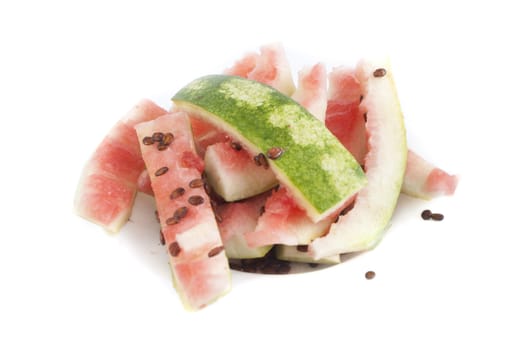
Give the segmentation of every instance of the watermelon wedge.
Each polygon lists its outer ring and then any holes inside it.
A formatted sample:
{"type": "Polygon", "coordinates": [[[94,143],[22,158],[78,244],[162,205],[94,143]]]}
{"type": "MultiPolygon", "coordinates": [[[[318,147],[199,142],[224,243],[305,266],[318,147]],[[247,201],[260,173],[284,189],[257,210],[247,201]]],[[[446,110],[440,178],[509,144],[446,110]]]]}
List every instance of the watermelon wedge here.
{"type": "Polygon", "coordinates": [[[232,67],[225,70],[224,74],[237,76],[257,81],[268,85],[276,89],[282,93],[288,96],[292,95],[295,91],[295,87],[290,66],[284,49],[281,43],[273,43],[260,47],[260,53],[248,53],[242,58],[235,63],[232,67]]]}
{"type": "Polygon", "coordinates": [[[135,105],[110,131],[98,147],[83,169],[74,198],[74,207],[77,214],[82,217],[99,225],[110,232],[117,232],[129,220],[138,186],[137,182],[145,166],[140,151],[140,147],[135,135],[134,126],[138,123],[154,119],[167,112],[152,102],[144,99],[135,105]]]}
{"type": "Polygon", "coordinates": [[[368,151],[367,142],[367,133],[364,112],[360,107],[360,103],[362,88],[360,83],[356,76],[354,69],[347,67],[335,67],[329,74],[329,84],[327,108],[326,112],[325,123],[327,127],[351,153],[356,158],[360,164],[364,164],[364,158],[368,151]]]}
{"type": "Polygon", "coordinates": [[[298,72],[298,83],[296,91],[290,96],[299,103],[320,121],[324,121],[327,105],[327,75],[325,65],[321,63],[318,63],[309,67],[305,67],[298,72]]]}
{"type": "Polygon", "coordinates": [[[362,86],[363,97],[362,104],[366,111],[367,120],[366,125],[368,136],[368,146],[369,150],[366,155],[364,165],[368,181],[367,185],[358,193],[353,208],[345,215],[340,217],[337,223],[333,224],[328,234],[313,241],[310,246],[311,255],[318,259],[336,254],[366,250],[375,246],[379,241],[393,214],[402,185],[407,161],[407,145],[402,112],[398,100],[389,62],[385,61],[377,62],[363,61],[358,64],[356,71],[356,76],[362,86]]]}
{"type": "Polygon", "coordinates": [[[451,175],[422,158],[421,156],[409,149],[405,176],[402,187],[402,192],[411,196],[429,200],[440,195],[453,195],[456,189],[459,180],[457,175],[451,175]]]}
{"type": "Polygon", "coordinates": [[[218,225],[222,239],[224,243],[227,257],[233,259],[247,259],[263,257],[271,249],[271,245],[254,247],[250,247],[247,243],[245,238],[245,234],[254,230],[257,224],[259,216],[263,211],[268,194],[263,192],[263,194],[252,197],[242,201],[225,203],[217,205],[216,210],[216,216],[219,218],[218,225]]]}
{"type": "Polygon", "coordinates": [[[135,126],[137,136],[140,141],[141,152],[147,168],[154,194],[163,237],[167,246],[174,284],[186,308],[190,310],[200,309],[214,301],[230,289],[230,270],[209,197],[206,192],[202,176],[203,162],[196,153],[188,115],[182,112],[175,112],[160,117],[152,121],[141,123],[135,126]]]}
{"type": "Polygon", "coordinates": [[[245,240],[250,247],[259,247],[273,244],[296,245],[307,245],[315,238],[319,237],[327,232],[333,220],[332,218],[328,217],[315,223],[308,217],[306,212],[298,206],[295,200],[285,187],[281,186],[278,190],[273,190],[265,204],[263,213],[258,220],[255,230],[245,234],[245,240]]]}

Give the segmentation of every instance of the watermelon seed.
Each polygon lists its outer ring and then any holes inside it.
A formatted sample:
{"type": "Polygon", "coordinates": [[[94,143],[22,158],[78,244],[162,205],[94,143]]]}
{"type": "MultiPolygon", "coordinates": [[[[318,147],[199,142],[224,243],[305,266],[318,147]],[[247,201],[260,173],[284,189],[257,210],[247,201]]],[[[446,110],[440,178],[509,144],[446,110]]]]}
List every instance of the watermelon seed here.
{"type": "Polygon", "coordinates": [[[175,210],[175,211],[173,214],[173,218],[177,219],[178,221],[178,222],[187,215],[188,211],[188,208],[184,206],[175,210]]]}
{"type": "Polygon", "coordinates": [[[163,140],[164,134],[161,132],[155,132],[154,134],[153,132],[152,138],[153,142],[161,142],[163,140]]]}
{"type": "Polygon", "coordinates": [[[193,195],[195,196],[190,196],[188,199],[189,204],[196,206],[199,205],[203,204],[204,200],[204,198],[202,196],[198,195],[193,195]]]}
{"type": "Polygon", "coordinates": [[[162,151],[168,148],[168,145],[162,144],[164,143],[159,143],[157,147],[158,150],[161,151],[162,151]]]}
{"type": "Polygon", "coordinates": [[[160,176],[166,173],[169,169],[170,168],[163,166],[165,167],[160,168],[155,172],[155,176],[160,176]]]}
{"type": "Polygon", "coordinates": [[[167,146],[171,144],[174,140],[174,135],[171,133],[169,132],[165,134],[164,135],[161,142],[165,145],[167,146]]]}
{"type": "Polygon", "coordinates": [[[185,189],[183,187],[179,187],[177,188],[171,192],[170,197],[171,201],[172,200],[181,196],[185,193],[185,189]]]}
{"type": "Polygon", "coordinates": [[[142,139],[142,143],[145,145],[150,145],[154,144],[154,141],[152,137],[148,136],[147,136],[142,139]]]}
{"type": "Polygon", "coordinates": [[[302,252],[307,252],[308,250],[308,245],[297,245],[296,247],[297,251],[302,252]]]}
{"type": "Polygon", "coordinates": [[[385,68],[379,68],[377,69],[373,72],[373,76],[376,77],[381,77],[385,76],[387,72],[385,68]]]}
{"type": "Polygon", "coordinates": [[[173,225],[179,223],[180,220],[176,219],[178,218],[173,217],[169,217],[166,221],[166,225],[173,225]]]}
{"type": "Polygon", "coordinates": [[[233,141],[233,142],[230,143],[231,147],[235,150],[238,151],[242,150],[242,145],[238,142],[233,141]]]}
{"type": "Polygon", "coordinates": [[[422,211],[421,216],[424,220],[429,220],[431,218],[432,212],[429,210],[427,209],[422,211]]]}
{"type": "Polygon", "coordinates": [[[208,256],[209,258],[217,255],[223,251],[224,250],[224,246],[222,244],[221,246],[215,247],[211,249],[208,253],[208,256]]]}
{"type": "Polygon", "coordinates": [[[266,156],[262,153],[257,154],[259,155],[254,156],[254,160],[257,166],[263,166],[266,170],[269,166],[266,156]]]}
{"type": "Polygon", "coordinates": [[[436,221],[440,221],[444,219],[444,215],[439,213],[432,213],[430,217],[431,219],[436,221]]]}
{"type": "Polygon", "coordinates": [[[158,223],[160,222],[160,220],[158,210],[155,210],[154,214],[155,212],[155,217],[158,223]]]}
{"type": "Polygon", "coordinates": [[[200,178],[198,178],[191,180],[189,183],[189,187],[192,188],[198,188],[204,186],[204,180],[200,178]]]}
{"type": "Polygon", "coordinates": [[[367,271],[365,274],[365,278],[369,280],[374,278],[376,274],[374,271],[367,271]]]}
{"type": "Polygon", "coordinates": [[[340,212],[340,216],[346,215],[352,208],[353,210],[354,205],[354,201],[352,202],[340,212]]]}
{"type": "Polygon", "coordinates": [[[166,241],[165,242],[165,238],[163,234],[162,230],[160,230],[160,241],[161,245],[165,245],[166,241]]]}
{"type": "Polygon", "coordinates": [[[367,122],[367,113],[366,111],[363,115],[364,121],[367,122]]]}
{"type": "Polygon", "coordinates": [[[360,96],[359,102],[361,103],[364,97],[365,96],[361,95],[360,96]]]}
{"type": "Polygon", "coordinates": [[[178,243],[175,241],[169,245],[169,252],[171,256],[175,257],[179,255],[181,251],[181,249],[178,243]]]}
{"type": "Polygon", "coordinates": [[[278,147],[271,147],[267,152],[267,157],[270,159],[274,160],[280,158],[284,152],[284,151],[282,148],[278,147]]]}
{"type": "Polygon", "coordinates": [[[265,206],[264,205],[260,207],[259,211],[259,215],[262,216],[264,214],[265,210],[265,206]]]}

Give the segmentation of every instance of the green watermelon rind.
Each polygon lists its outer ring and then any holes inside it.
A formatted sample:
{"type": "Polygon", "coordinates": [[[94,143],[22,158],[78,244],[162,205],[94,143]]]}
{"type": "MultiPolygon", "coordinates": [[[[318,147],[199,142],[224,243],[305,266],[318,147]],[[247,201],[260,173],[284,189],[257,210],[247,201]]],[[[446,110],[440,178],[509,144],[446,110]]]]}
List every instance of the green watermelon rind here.
{"type": "Polygon", "coordinates": [[[318,120],[298,103],[269,86],[250,80],[234,76],[220,75],[209,75],[194,80],[175,94],[172,100],[177,107],[190,113],[195,114],[213,123],[244,143],[254,153],[264,153],[273,147],[280,147],[285,151],[279,159],[268,160],[279,181],[288,187],[298,202],[307,212],[313,221],[318,221],[334,212],[366,184],[365,174],[356,160],[328,130],[322,122],[318,120]]]}

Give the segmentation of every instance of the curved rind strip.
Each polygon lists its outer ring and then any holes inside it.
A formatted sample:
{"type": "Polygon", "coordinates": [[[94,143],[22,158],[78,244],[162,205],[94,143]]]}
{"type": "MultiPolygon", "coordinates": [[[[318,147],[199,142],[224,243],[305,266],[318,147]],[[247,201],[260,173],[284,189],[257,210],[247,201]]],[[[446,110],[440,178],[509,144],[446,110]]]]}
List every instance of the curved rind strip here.
{"type": "Polygon", "coordinates": [[[388,60],[380,62],[363,61],[358,64],[357,71],[357,77],[363,83],[364,97],[362,103],[367,112],[367,130],[369,134],[369,151],[365,158],[365,166],[368,183],[357,195],[353,209],[345,215],[340,217],[338,222],[332,226],[328,234],[313,241],[309,250],[314,257],[318,259],[336,254],[360,251],[371,249],[379,242],[393,215],[400,192],[405,171],[407,156],[407,144],[402,112],[398,99],[394,81],[388,60]],[[383,71],[375,71],[383,67],[387,73],[382,77],[383,71]]]}

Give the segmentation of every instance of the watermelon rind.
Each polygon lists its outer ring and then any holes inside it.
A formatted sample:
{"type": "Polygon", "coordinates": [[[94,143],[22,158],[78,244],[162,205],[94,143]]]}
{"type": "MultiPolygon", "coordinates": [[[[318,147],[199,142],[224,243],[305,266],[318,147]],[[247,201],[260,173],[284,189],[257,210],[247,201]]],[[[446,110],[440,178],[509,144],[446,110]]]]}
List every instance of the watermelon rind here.
{"type": "Polygon", "coordinates": [[[366,127],[369,134],[369,150],[365,159],[365,166],[368,183],[358,194],[353,208],[336,223],[332,225],[328,234],[313,241],[310,246],[311,253],[316,259],[337,254],[367,250],[373,248],[381,239],[388,226],[394,212],[403,182],[407,158],[407,143],[402,111],[399,103],[395,85],[388,58],[376,61],[364,60],[357,65],[357,76],[363,85],[364,97],[361,105],[367,112],[367,120],[366,127]]]}
{"type": "Polygon", "coordinates": [[[261,153],[266,154],[272,147],[280,148],[285,152],[276,160],[268,159],[268,163],[280,182],[288,187],[300,206],[304,209],[315,223],[335,212],[366,184],[365,174],[356,160],[328,130],[325,125],[292,99],[269,86],[250,80],[238,77],[222,75],[209,75],[197,79],[185,86],[173,96],[172,100],[177,107],[207,120],[224,130],[244,145],[254,154],[261,153]]]}
{"type": "Polygon", "coordinates": [[[307,251],[300,251],[297,246],[283,245],[275,245],[275,254],[277,259],[282,260],[293,262],[306,263],[332,264],[337,264],[341,262],[341,259],[339,254],[334,255],[318,259],[316,259],[310,255],[309,255],[307,251]]]}

